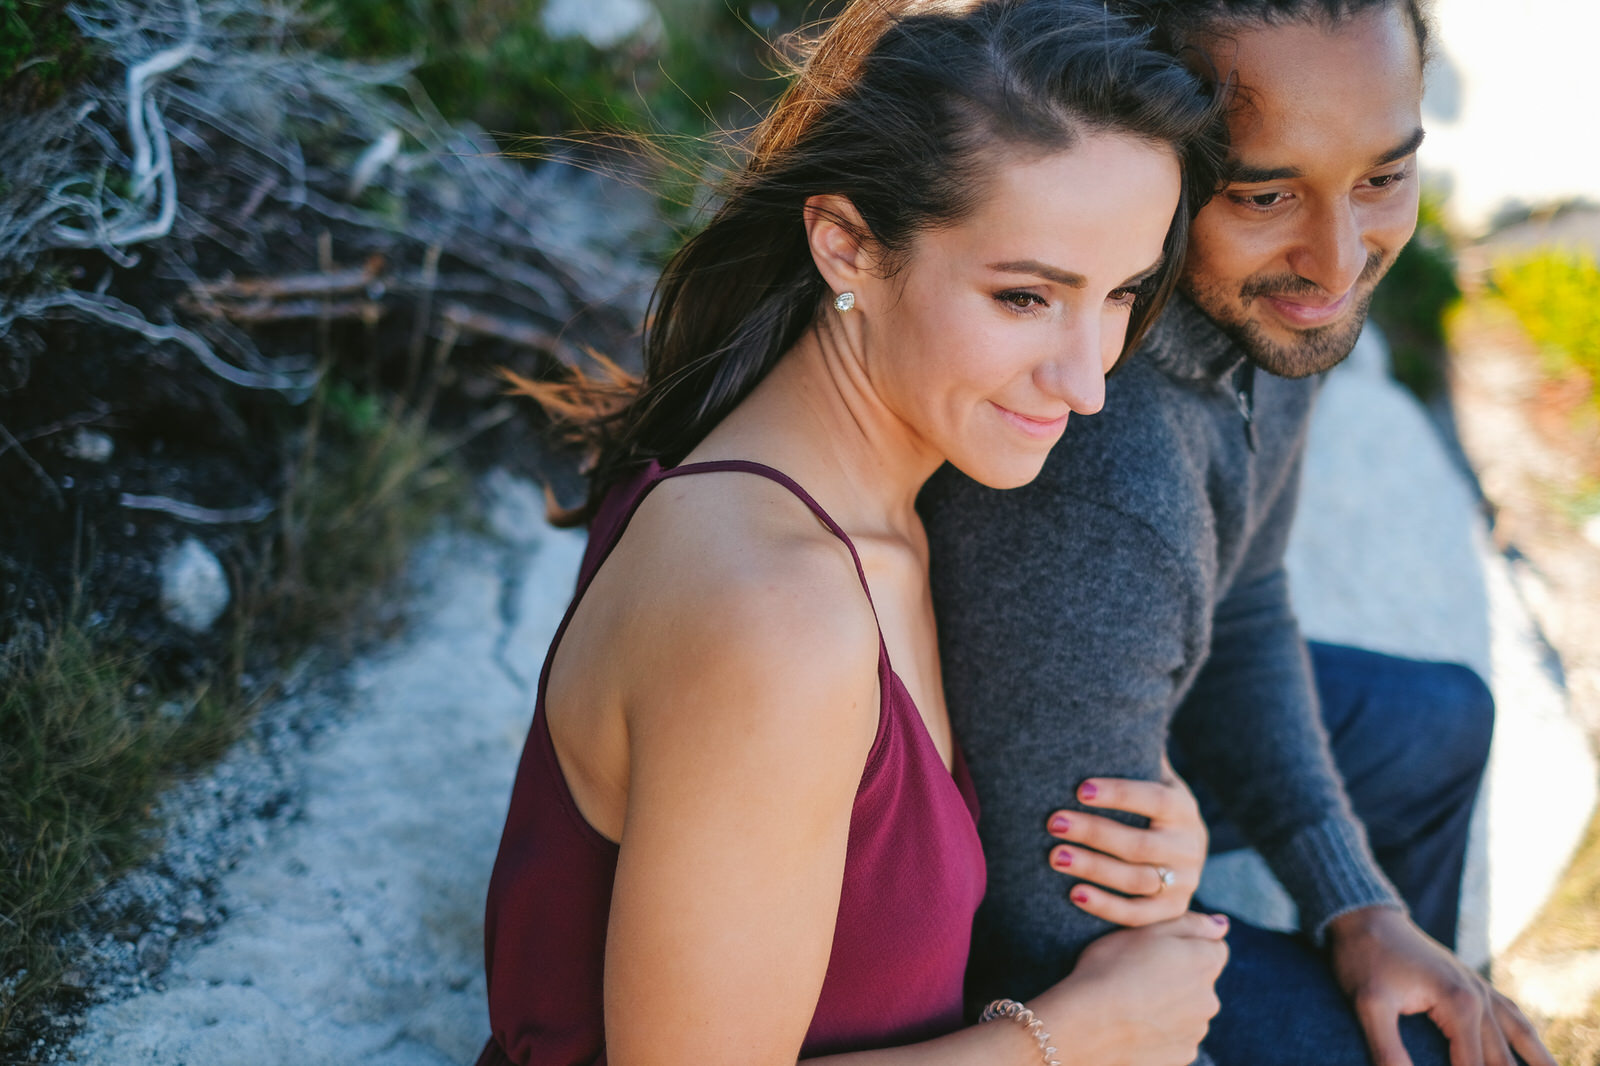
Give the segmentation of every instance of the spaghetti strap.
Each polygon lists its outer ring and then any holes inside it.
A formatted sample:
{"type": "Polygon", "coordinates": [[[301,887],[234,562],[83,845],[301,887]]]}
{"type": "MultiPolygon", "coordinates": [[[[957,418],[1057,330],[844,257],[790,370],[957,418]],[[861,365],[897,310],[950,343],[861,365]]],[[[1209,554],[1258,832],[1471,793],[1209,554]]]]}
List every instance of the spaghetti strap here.
{"type": "Polygon", "coordinates": [[[714,460],[681,465],[656,471],[651,479],[652,484],[675,477],[700,473],[729,472],[741,472],[753,474],[777,483],[795,496],[811,510],[817,519],[845,545],[853,560],[860,582],[875,615],[876,611],[860,557],[854,544],[842,528],[803,487],[779,470],[751,460],[714,460]]]}

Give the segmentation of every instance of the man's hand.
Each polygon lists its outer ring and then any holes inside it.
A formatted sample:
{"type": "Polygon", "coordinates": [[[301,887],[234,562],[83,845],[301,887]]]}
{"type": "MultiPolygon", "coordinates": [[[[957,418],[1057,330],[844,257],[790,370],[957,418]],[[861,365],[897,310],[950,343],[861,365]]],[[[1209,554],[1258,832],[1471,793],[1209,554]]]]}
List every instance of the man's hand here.
{"type": "Polygon", "coordinates": [[[1373,906],[1341,915],[1328,924],[1327,941],[1335,978],[1352,1001],[1377,1066],[1413,1066],[1399,1036],[1399,1015],[1425,1013],[1449,1041],[1452,1066],[1515,1066],[1512,1050],[1529,1066],[1557,1066],[1522,1011],[1397,910],[1373,906]]]}

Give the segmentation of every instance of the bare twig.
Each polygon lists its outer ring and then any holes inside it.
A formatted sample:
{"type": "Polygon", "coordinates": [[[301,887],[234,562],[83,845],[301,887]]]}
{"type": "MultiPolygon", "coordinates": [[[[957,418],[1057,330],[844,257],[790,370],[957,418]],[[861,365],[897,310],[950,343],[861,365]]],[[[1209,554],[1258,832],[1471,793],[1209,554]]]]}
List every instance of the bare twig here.
{"type": "Polygon", "coordinates": [[[351,178],[344,197],[353,201],[361,194],[383,168],[397,157],[402,141],[401,130],[390,127],[360,155],[353,169],[351,178]]]}
{"type": "Polygon", "coordinates": [[[408,394],[415,387],[426,337],[427,325],[431,318],[432,304],[439,278],[438,266],[443,246],[437,242],[429,245],[425,255],[419,282],[421,292],[417,304],[410,343],[408,347],[405,390],[408,394]]]}
{"type": "Polygon", "coordinates": [[[247,304],[212,304],[202,308],[203,312],[221,316],[235,323],[251,325],[306,320],[342,321],[353,320],[371,321],[383,314],[384,306],[380,301],[366,300],[331,302],[320,300],[301,300],[297,301],[258,301],[247,304]]]}
{"type": "Polygon", "coordinates": [[[55,483],[4,425],[0,422],[0,457],[10,450],[15,449],[19,456],[45,487],[59,509],[64,507],[64,499],[55,483]]]}
{"type": "Polygon", "coordinates": [[[351,269],[320,273],[310,273],[261,278],[200,282],[190,286],[192,291],[212,299],[233,300],[270,300],[296,296],[329,296],[365,291],[378,276],[377,262],[360,269],[351,269]]]}
{"type": "Polygon", "coordinates": [[[248,506],[226,509],[213,509],[163,496],[122,493],[119,498],[120,505],[126,509],[163,512],[188,523],[212,525],[250,523],[262,520],[274,512],[274,506],[269,500],[248,506]]]}
{"type": "Polygon", "coordinates": [[[141,221],[96,218],[89,229],[59,223],[54,229],[55,241],[66,247],[104,246],[114,248],[161,238],[170,233],[177,209],[177,184],[167,132],[159,106],[153,97],[146,95],[150,81],[190,60],[199,51],[200,14],[195,0],[186,0],[185,12],[189,26],[189,39],[176,46],[163,50],[129,67],[126,80],[128,136],[133,148],[131,191],[134,201],[129,211],[142,211],[152,184],[159,183],[159,208],[155,218],[141,221]]]}
{"type": "Polygon", "coordinates": [[[554,335],[532,324],[475,310],[460,303],[447,303],[440,315],[443,321],[459,330],[498,339],[519,347],[529,348],[555,357],[569,365],[576,365],[576,355],[554,335]]]}
{"type": "Polygon", "coordinates": [[[133,306],[110,296],[91,294],[68,289],[33,299],[16,317],[37,317],[54,308],[66,308],[105,323],[135,332],[154,342],[176,342],[189,349],[206,368],[222,379],[245,388],[274,390],[292,395],[306,393],[316,385],[316,374],[265,374],[242,370],[223,361],[203,339],[191,331],[179,326],[162,326],[150,322],[133,306]]]}

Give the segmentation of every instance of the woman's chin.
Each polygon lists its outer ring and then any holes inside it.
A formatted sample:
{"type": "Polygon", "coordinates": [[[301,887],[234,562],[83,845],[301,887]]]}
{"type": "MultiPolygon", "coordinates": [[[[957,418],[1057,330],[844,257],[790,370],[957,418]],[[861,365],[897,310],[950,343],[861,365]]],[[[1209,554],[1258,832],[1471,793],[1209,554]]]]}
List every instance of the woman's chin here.
{"type": "Polygon", "coordinates": [[[985,487],[1000,490],[1020,488],[1030,483],[1037,478],[1042,469],[1048,452],[1041,452],[1034,456],[1017,456],[1006,462],[991,461],[965,464],[952,461],[953,465],[965,475],[985,487]]]}

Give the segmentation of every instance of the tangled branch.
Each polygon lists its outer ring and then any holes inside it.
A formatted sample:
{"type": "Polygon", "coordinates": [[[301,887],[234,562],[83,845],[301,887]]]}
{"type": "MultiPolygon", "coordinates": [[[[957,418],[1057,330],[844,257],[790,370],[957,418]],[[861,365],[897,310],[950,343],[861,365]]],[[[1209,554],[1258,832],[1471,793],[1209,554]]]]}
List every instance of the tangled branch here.
{"type": "Polygon", "coordinates": [[[357,319],[369,325],[404,318],[395,350],[414,364],[429,335],[447,352],[463,336],[568,360],[585,342],[565,339],[575,315],[600,316],[619,337],[632,332],[648,292],[648,277],[630,248],[595,241],[592,225],[562,223],[568,193],[546,168],[534,171],[499,155],[487,137],[439,117],[401,63],[357,64],[331,60],[296,44],[310,20],[300,0],[147,0],[79,0],[73,17],[123,77],[84,85],[50,112],[0,118],[0,158],[7,159],[7,182],[0,186],[0,277],[23,279],[0,295],[0,356],[15,323],[69,315],[187,350],[207,372],[239,388],[272,390],[298,400],[315,384],[310,354],[293,350],[265,359],[242,332],[269,324],[357,319]],[[111,269],[96,290],[63,286],[63,273],[41,268],[63,251],[100,253],[111,269]],[[342,261],[395,264],[342,289],[354,275],[314,259],[313,239],[328,242],[342,261]],[[279,289],[252,291],[235,277],[275,279],[279,289]],[[416,298],[413,314],[394,316],[393,300],[416,298]],[[218,355],[217,341],[227,341],[233,360],[218,355]],[[383,90],[398,84],[409,103],[383,90]]]}

